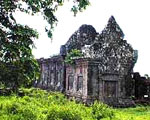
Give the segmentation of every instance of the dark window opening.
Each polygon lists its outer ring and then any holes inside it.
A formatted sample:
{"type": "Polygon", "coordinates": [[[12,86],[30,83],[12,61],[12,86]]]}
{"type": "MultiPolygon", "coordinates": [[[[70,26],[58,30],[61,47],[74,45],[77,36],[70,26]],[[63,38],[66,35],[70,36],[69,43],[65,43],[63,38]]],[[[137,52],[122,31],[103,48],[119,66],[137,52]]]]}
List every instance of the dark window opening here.
{"type": "Polygon", "coordinates": [[[83,76],[78,76],[77,83],[77,91],[82,90],[83,86],[83,76]]]}
{"type": "Polygon", "coordinates": [[[69,90],[73,89],[73,85],[74,77],[71,75],[69,75],[68,78],[68,90],[69,90]]]}

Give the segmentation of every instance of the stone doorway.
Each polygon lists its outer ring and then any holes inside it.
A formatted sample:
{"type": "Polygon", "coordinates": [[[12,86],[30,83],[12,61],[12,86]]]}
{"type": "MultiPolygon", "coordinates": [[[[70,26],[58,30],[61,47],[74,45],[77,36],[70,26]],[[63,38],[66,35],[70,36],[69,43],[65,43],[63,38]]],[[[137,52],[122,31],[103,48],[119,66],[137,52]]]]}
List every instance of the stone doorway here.
{"type": "Polygon", "coordinates": [[[103,94],[104,102],[108,104],[117,103],[118,101],[118,81],[104,81],[103,88],[103,94]]]}
{"type": "Polygon", "coordinates": [[[117,96],[117,81],[105,81],[104,84],[104,96],[108,98],[116,98],[117,96]]]}
{"type": "Polygon", "coordinates": [[[103,93],[103,98],[104,102],[108,104],[117,103],[118,101],[118,87],[119,89],[118,82],[118,77],[120,76],[116,75],[109,74],[105,75],[102,77],[103,81],[103,91],[102,89],[103,93]]]}

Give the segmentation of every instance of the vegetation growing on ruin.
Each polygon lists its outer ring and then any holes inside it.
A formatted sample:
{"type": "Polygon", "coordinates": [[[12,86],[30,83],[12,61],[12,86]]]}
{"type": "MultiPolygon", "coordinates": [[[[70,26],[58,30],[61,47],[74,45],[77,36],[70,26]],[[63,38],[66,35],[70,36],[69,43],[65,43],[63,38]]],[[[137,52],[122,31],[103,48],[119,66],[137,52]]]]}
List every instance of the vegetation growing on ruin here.
{"type": "Polygon", "coordinates": [[[150,118],[150,107],[146,106],[145,107],[141,106],[135,108],[117,109],[110,108],[110,107],[104,104],[97,102],[90,106],[86,106],[83,104],[78,104],[74,102],[76,101],[71,101],[67,100],[63,94],[55,92],[47,92],[43,90],[32,88],[30,89],[20,89],[17,95],[15,94],[11,94],[11,96],[0,96],[0,119],[3,120],[55,120],[149,120],[150,118]]]}
{"type": "Polygon", "coordinates": [[[72,49],[67,55],[65,59],[65,62],[72,65],[74,64],[74,58],[79,58],[83,56],[83,55],[80,50],[76,49],[72,49]]]}

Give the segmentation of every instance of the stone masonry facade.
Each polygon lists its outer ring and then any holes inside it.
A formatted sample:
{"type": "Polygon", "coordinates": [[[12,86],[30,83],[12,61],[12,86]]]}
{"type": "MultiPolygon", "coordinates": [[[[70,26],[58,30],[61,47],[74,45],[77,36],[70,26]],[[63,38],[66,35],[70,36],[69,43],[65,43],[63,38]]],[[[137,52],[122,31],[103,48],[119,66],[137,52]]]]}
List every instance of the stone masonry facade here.
{"type": "Polygon", "coordinates": [[[81,101],[85,103],[91,103],[95,100],[99,100],[107,104],[114,106],[130,106],[134,105],[134,101],[130,98],[131,94],[129,95],[130,92],[128,87],[127,87],[130,82],[131,75],[133,72],[133,68],[137,60],[137,51],[133,49],[131,45],[127,43],[124,39],[124,34],[123,32],[115,20],[114,16],[111,16],[108,23],[104,29],[101,33],[96,32],[95,28],[90,25],[82,25],[69,39],[66,44],[61,46],[60,53],[58,56],[54,56],[50,58],[46,59],[42,59],[42,58],[38,60],[40,65],[41,71],[41,75],[40,80],[36,81],[35,84],[36,86],[53,91],[59,91],[64,93],[69,98],[74,98],[78,101],[81,101]],[[65,63],[65,59],[72,49],[80,50],[82,54],[82,57],[71,58],[74,62],[73,65],[65,63]]]}

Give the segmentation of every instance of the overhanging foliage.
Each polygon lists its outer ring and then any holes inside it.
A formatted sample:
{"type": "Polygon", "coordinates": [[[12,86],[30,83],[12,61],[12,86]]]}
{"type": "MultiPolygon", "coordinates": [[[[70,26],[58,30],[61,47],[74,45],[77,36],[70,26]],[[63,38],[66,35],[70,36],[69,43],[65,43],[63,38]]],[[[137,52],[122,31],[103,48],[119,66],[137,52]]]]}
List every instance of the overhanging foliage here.
{"type": "MultiPolygon", "coordinates": [[[[39,76],[39,69],[38,64],[33,55],[32,54],[32,48],[34,47],[34,43],[33,40],[37,38],[38,38],[38,33],[30,27],[18,24],[15,19],[13,15],[14,12],[18,10],[19,11],[24,12],[31,15],[35,15],[37,13],[41,13],[50,26],[46,31],[49,37],[52,37],[52,31],[56,22],[58,21],[55,15],[55,13],[57,10],[58,6],[59,6],[63,5],[64,1],[65,0],[1,0],[0,3],[0,82],[6,86],[8,87],[12,87],[16,89],[18,87],[22,85],[28,85],[39,76]]],[[[89,4],[88,0],[81,0],[79,1],[74,1],[74,6],[76,9],[76,11],[80,11],[85,8],[89,4]]],[[[75,14],[76,12],[72,10],[75,14]]]]}

